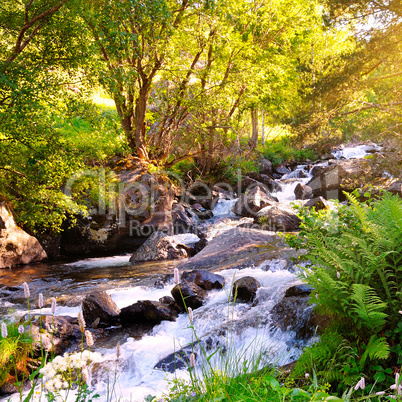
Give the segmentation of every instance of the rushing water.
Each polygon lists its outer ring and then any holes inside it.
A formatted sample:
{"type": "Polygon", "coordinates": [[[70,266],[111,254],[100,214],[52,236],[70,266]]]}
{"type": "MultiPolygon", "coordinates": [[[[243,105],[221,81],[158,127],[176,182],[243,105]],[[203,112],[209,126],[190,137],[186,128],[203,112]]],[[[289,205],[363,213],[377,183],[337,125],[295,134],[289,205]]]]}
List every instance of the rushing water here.
{"type": "MultiPolygon", "coordinates": [[[[262,364],[285,364],[297,359],[306,343],[296,339],[295,333],[273,329],[270,312],[272,308],[283,296],[286,289],[298,281],[296,273],[283,269],[280,261],[273,260],[258,267],[251,267],[240,270],[227,270],[219,273],[227,279],[224,289],[209,292],[206,303],[194,311],[194,328],[203,345],[209,345],[206,353],[210,354],[218,349],[225,353],[216,353],[210,361],[213,367],[223,368],[229,363],[236,372],[236,364],[252,360],[254,353],[262,354],[262,364]],[[231,286],[234,280],[247,275],[254,276],[261,284],[254,304],[239,303],[232,304],[229,297],[231,286]]],[[[139,300],[156,300],[169,294],[174,284],[170,280],[162,286],[154,284],[164,275],[171,274],[178,262],[157,262],[137,264],[133,267],[129,263],[130,254],[112,257],[92,258],[74,262],[44,263],[1,271],[1,283],[9,287],[2,290],[3,297],[0,303],[0,314],[9,314],[11,309],[14,315],[23,314],[26,308],[21,284],[28,281],[33,299],[37,300],[38,293],[43,292],[47,306],[51,297],[57,297],[58,302],[57,315],[77,316],[82,298],[93,290],[106,290],[120,308],[128,306],[139,300]]],[[[161,395],[168,385],[168,381],[177,378],[190,379],[185,366],[172,374],[154,368],[156,364],[170,354],[194,342],[195,338],[186,314],[181,314],[175,322],[164,321],[142,337],[125,330],[106,341],[96,342],[93,348],[102,354],[105,366],[112,367],[112,371],[117,373],[116,394],[124,401],[143,401],[148,394],[161,395]],[[117,340],[121,342],[121,357],[119,363],[115,365],[117,340]]],[[[231,211],[237,199],[228,200],[220,199],[215,207],[213,218],[204,223],[208,240],[242,223],[250,222],[250,218],[237,218],[231,211]]],[[[278,180],[283,190],[274,194],[283,204],[294,201],[294,189],[298,183],[307,183],[312,176],[309,165],[298,165],[294,171],[278,180]]],[[[367,147],[361,146],[352,148],[345,148],[333,152],[335,158],[365,157],[367,147]]],[[[101,396],[100,401],[106,400],[107,384],[105,377],[100,374],[94,386],[101,396]]],[[[194,346],[196,357],[196,371],[199,376],[206,363],[199,345],[194,346]]],[[[191,244],[199,240],[195,234],[177,235],[177,242],[191,244]]],[[[44,308],[41,313],[48,313],[49,309],[44,308]]],[[[20,397],[14,396],[13,401],[20,397]]]]}

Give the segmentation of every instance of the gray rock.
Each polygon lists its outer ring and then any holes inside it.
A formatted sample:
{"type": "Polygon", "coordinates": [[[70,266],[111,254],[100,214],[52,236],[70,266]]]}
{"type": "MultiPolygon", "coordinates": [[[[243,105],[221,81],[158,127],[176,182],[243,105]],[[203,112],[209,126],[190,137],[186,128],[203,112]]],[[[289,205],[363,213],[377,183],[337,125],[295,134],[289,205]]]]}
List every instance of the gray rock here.
{"type": "Polygon", "coordinates": [[[182,278],[188,282],[193,282],[198,286],[205,290],[218,289],[222,289],[225,283],[225,280],[223,276],[216,274],[203,270],[194,270],[192,271],[186,271],[182,273],[182,278]]]}
{"type": "Polygon", "coordinates": [[[257,290],[261,286],[259,282],[254,278],[249,276],[244,277],[239,279],[234,282],[232,289],[232,296],[237,300],[245,302],[250,302],[255,299],[257,290]]]}
{"type": "Polygon", "coordinates": [[[291,173],[291,170],[284,165],[285,164],[280,164],[274,168],[274,172],[280,175],[283,175],[291,173]]]}
{"type": "Polygon", "coordinates": [[[207,296],[206,291],[192,282],[183,281],[174,287],[171,291],[172,296],[178,305],[182,308],[184,308],[183,298],[184,299],[186,306],[195,309],[201,307],[204,303],[207,296]]]}
{"type": "Polygon", "coordinates": [[[343,191],[350,192],[360,187],[364,184],[364,177],[370,176],[371,169],[369,161],[362,159],[353,159],[349,160],[335,160],[326,167],[319,170],[307,184],[309,186],[313,189],[314,197],[321,196],[327,199],[335,199],[344,200],[345,198],[343,191]]]}
{"type": "Polygon", "coordinates": [[[104,326],[108,326],[113,325],[117,322],[119,318],[120,310],[118,307],[108,294],[104,291],[98,291],[100,292],[95,292],[86,296],[82,303],[82,310],[84,318],[88,327],[92,326],[96,322],[100,323],[98,325],[104,326]]]}
{"type": "Polygon", "coordinates": [[[279,236],[272,232],[261,230],[242,228],[237,227],[229,230],[223,233],[210,241],[206,247],[193,257],[177,266],[181,270],[191,270],[196,269],[201,270],[238,269],[254,265],[258,265],[269,259],[279,258],[284,259],[296,257],[298,253],[293,249],[289,248],[279,236]]]}
{"type": "Polygon", "coordinates": [[[120,317],[120,321],[123,326],[128,326],[136,324],[151,324],[155,325],[160,323],[162,320],[174,321],[178,315],[178,311],[168,305],[159,302],[146,300],[144,301],[139,301],[130,306],[121,309],[120,317]]]}
{"type": "Polygon", "coordinates": [[[294,210],[279,204],[277,204],[272,206],[268,206],[262,209],[258,212],[254,222],[261,224],[261,228],[271,231],[290,232],[298,231],[300,227],[300,219],[294,210]]]}
{"type": "Polygon", "coordinates": [[[246,217],[254,217],[258,211],[265,207],[265,206],[274,204],[277,200],[265,191],[259,186],[255,186],[245,193],[240,196],[233,209],[233,211],[236,215],[246,217]]]}
{"type": "Polygon", "coordinates": [[[164,231],[158,231],[153,233],[139,249],[135,251],[129,261],[133,264],[137,262],[153,261],[166,260],[181,259],[189,257],[184,247],[178,247],[178,245],[172,236],[168,236],[164,231]]]}
{"type": "Polygon", "coordinates": [[[272,162],[269,160],[265,158],[262,158],[259,164],[259,173],[263,174],[268,175],[272,174],[273,168],[272,162]]]}
{"type": "Polygon", "coordinates": [[[37,239],[30,235],[20,228],[16,226],[13,216],[10,209],[5,201],[0,203],[0,268],[10,268],[18,265],[41,261],[47,258],[47,255],[37,239]]]}
{"type": "Polygon", "coordinates": [[[313,289],[310,285],[304,284],[298,284],[300,285],[295,285],[287,289],[284,297],[303,296],[309,296],[313,289]]]}
{"type": "Polygon", "coordinates": [[[173,206],[172,212],[172,219],[173,229],[175,234],[179,234],[193,232],[199,220],[197,216],[187,204],[178,203],[173,206]]]}
{"type": "Polygon", "coordinates": [[[296,199],[302,200],[309,199],[313,197],[313,192],[312,188],[308,186],[301,183],[299,183],[296,187],[294,191],[294,193],[296,197],[296,199]]]}

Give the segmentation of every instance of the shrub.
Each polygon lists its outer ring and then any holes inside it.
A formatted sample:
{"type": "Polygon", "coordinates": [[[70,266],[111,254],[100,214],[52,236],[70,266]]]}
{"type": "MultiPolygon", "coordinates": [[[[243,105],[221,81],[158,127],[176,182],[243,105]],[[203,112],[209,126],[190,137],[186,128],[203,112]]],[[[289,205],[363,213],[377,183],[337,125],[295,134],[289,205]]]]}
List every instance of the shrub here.
{"type": "MultiPolygon", "coordinates": [[[[402,315],[401,311],[402,301],[402,200],[397,196],[385,194],[382,199],[361,204],[353,194],[348,196],[350,206],[340,206],[337,213],[329,212],[302,211],[300,215],[303,221],[300,246],[308,250],[307,258],[312,262],[305,269],[303,279],[315,288],[311,300],[318,310],[332,317],[335,326],[327,332],[336,330],[342,338],[339,343],[347,346],[352,353],[340,354],[338,348],[331,350],[332,358],[338,353],[336,368],[343,372],[343,377],[338,379],[341,390],[350,385],[364,372],[374,382],[382,382],[388,386],[394,378],[386,375],[385,368],[396,367],[402,365],[402,315]]],[[[316,357],[315,363],[321,371],[328,362],[316,357]]],[[[306,359],[302,358],[299,363],[299,373],[306,368],[306,359]]],[[[308,353],[313,357],[319,346],[314,346],[308,353]]]]}

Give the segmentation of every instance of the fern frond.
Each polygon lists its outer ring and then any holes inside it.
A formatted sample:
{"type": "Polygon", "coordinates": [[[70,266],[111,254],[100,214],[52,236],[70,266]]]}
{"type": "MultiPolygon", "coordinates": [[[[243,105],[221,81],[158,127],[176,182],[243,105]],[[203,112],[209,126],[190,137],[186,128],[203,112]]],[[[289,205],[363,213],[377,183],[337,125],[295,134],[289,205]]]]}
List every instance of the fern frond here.
{"type": "Polygon", "coordinates": [[[376,335],[372,335],[366,347],[364,352],[359,361],[359,365],[363,371],[365,364],[368,356],[372,360],[379,359],[384,360],[388,358],[390,353],[390,347],[385,338],[383,337],[379,337],[376,335]]]}
{"type": "Polygon", "coordinates": [[[352,287],[352,294],[350,297],[356,304],[351,308],[351,312],[356,315],[350,317],[355,319],[356,324],[359,328],[364,327],[378,333],[384,326],[386,322],[387,314],[384,312],[387,306],[378,296],[374,289],[366,285],[358,284],[354,284],[352,287]]]}

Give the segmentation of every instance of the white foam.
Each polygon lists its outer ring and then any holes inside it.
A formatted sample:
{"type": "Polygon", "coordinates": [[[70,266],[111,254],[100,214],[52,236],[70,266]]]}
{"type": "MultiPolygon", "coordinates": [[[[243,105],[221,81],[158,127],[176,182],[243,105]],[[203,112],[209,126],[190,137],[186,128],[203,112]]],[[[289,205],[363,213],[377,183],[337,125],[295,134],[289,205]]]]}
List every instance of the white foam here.
{"type": "Polygon", "coordinates": [[[129,265],[130,255],[124,255],[120,256],[103,257],[97,258],[90,258],[66,264],[66,266],[83,267],[88,268],[97,267],[120,266],[129,265]]]}
{"type": "MultiPolygon", "coordinates": [[[[294,334],[277,332],[271,333],[269,329],[268,311],[282,296],[286,288],[297,279],[295,275],[285,270],[269,271],[258,268],[249,268],[242,270],[227,270],[220,272],[226,279],[226,286],[221,290],[209,291],[206,303],[194,311],[194,327],[201,340],[209,337],[238,352],[238,364],[251,359],[255,351],[267,351],[267,362],[284,364],[300,354],[299,350],[288,345],[294,334]],[[254,308],[250,304],[242,303],[230,304],[229,294],[233,281],[248,275],[253,276],[262,284],[257,294],[257,298],[265,294],[254,308]],[[228,322],[232,322],[233,330],[219,336],[219,328],[227,328],[228,322]],[[249,322],[254,323],[250,327],[249,322]]],[[[141,401],[149,394],[161,396],[171,380],[175,378],[190,379],[187,370],[179,370],[174,374],[169,374],[153,368],[157,363],[171,353],[195,341],[195,337],[186,314],[181,314],[175,322],[165,321],[154,327],[151,333],[138,340],[130,338],[120,347],[122,358],[126,363],[124,371],[119,373],[117,386],[118,396],[134,401],[141,401]]],[[[168,284],[162,289],[138,287],[110,291],[111,297],[121,307],[141,299],[157,300],[158,298],[168,294],[173,284],[168,284]]],[[[217,353],[210,362],[215,367],[222,367],[225,363],[217,353]]],[[[114,349],[101,350],[105,360],[116,358],[114,349]]],[[[200,373],[203,361],[202,354],[197,350],[196,370],[200,373]]],[[[100,382],[96,387],[96,391],[104,395],[106,391],[106,383],[100,382]]]]}
{"type": "Polygon", "coordinates": [[[351,159],[355,159],[364,158],[367,154],[367,150],[372,148],[372,147],[365,145],[356,145],[358,146],[345,147],[341,149],[333,151],[332,152],[332,153],[336,159],[342,159],[340,158],[351,159]]]}
{"type": "Polygon", "coordinates": [[[191,245],[198,242],[200,239],[196,234],[190,233],[186,233],[184,234],[179,234],[171,236],[172,239],[177,243],[188,245],[191,245]]]}
{"type": "Polygon", "coordinates": [[[214,217],[231,216],[233,217],[237,215],[235,215],[232,210],[234,206],[238,200],[237,198],[229,200],[221,199],[220,198],[216,205],[212,212],[213,212],[214,217]]]}

